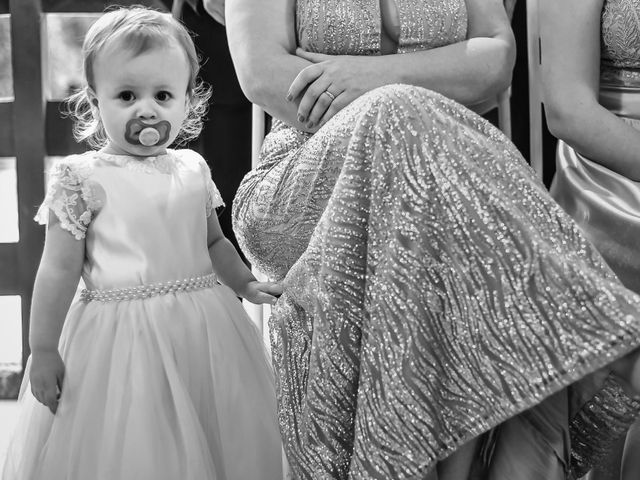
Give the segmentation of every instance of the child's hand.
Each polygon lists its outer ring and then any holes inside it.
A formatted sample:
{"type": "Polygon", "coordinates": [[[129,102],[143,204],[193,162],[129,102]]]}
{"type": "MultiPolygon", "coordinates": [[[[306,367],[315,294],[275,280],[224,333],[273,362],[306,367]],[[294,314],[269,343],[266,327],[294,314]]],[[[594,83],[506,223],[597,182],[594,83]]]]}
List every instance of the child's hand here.
{"type": "Polygon", "coordinates": [[[278,297],[282,294],[283,290],[281,284],[270,282],[261,282],[253,280],[247,283],[243,291],[239,292],[240,296],[253,303],[258,304],[262,304],[267,303],[272,305],[276,303],[278,297]]]}
{"type": "Polygon", "coordinates": [[[65,368],[59,352],[57,350],[49,352],[33,352],[32,359],[30,377],[31,389],[34,396],[39,402],[48,407],[53,414],[56,413],[63,383],[65,368]]]}

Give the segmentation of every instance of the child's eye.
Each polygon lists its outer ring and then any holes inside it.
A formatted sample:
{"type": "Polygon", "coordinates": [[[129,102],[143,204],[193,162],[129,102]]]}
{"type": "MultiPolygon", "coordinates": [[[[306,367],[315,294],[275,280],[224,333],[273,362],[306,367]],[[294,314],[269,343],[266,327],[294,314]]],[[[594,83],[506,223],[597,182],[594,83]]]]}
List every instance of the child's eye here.
{"type": "Polygon", "coordinates": [[[161,91],[156,94],[156,99],[161,102],[169,101],[168,100],[172,97],[170,93],[166,91],[161,91]]]}
{"type": "Polygon", "coordinates": [[[129,91],[123,91],[119,93],[118,98],[126,102],[130,102],[130,101],[134,100],[135,96],[134,96],[133,92],[129,91]]]}

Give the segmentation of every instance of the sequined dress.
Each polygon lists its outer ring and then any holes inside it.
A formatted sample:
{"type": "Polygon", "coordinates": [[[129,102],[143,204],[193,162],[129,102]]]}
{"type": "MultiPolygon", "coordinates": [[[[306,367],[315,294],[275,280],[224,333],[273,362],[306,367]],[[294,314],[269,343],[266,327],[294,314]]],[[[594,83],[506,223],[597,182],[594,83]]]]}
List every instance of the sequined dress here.
{"type": "MultiPolygon", "coordinates": [[[[553,201],[514,146],[498,130],[460,104],[421,87],[391,85],[364,94],[311,136],[277,120],[265,140],[259,166],[246,176],[234,201],[233,218],[239,242],[253,265],[272,278],[284,280],[285,291],[270,319],[281,429],[292,470],[299,479],[336,478],[422,479],[443,459],[467,441],[526,410],[638,345],[640,299],[622,286],[570,218],[553,201]]],[[[378,0],[297,0],[296,33],[301,48],[332,54],[376,55],[380,53],[380,12],[378,0]]],[[[464,40],[468,18],[464,0],[395,0],[400,21],[399,53],[432,48],[464,40]]]]}
{"type": "Polygon", "coordinates": [[[261,338],[232,291],[215,280],[207,245],[207,218],[222,201],[204,159],[190,150],[169,150],[166,155],[140,160],[131,157],[90,152],[61,160],[52,171],[49,192],[36,217],[45,224],[50,212],[58,217],[61,226],[77,239],[85,238],[84,291],[73,303],[65,321],[59,347],[66,368],[58,412],[54,415],[31,395],[28,365],[20,395],[20,412],[2,476],[3,480],[282,480],[281,444],[277,423],[273,373],[261,338]]]}

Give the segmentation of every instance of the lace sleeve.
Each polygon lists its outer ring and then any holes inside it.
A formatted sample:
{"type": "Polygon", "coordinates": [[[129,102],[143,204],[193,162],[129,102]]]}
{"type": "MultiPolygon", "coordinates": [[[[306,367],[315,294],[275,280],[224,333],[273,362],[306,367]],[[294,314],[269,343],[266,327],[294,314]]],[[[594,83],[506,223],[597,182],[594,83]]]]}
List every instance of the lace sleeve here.
{"type": "Polygon", "coordinates": [[[200,164],[204,178],[207,192],[206,215],[208,219],[215,208],[225,205],[221,195],[218,189],[213,181],[210,169],[204,159],[200,158],[200,164]]]}
{"type": "Polygon", "coordinates": [[[51,172],[48,190],[44,200],[38,210],[34,220],[41,224],[47,224],[49,220],[49,211],[53,212],[59,221],[62,228],[71,233],[76,239],[80,240],[84,238],[88,227],[92,219],[99,209],[101,203],[96,197],[93,186],[88,180],[90,168],[86,162],[73,161],[71,157],[56,164],[51,172]]]}

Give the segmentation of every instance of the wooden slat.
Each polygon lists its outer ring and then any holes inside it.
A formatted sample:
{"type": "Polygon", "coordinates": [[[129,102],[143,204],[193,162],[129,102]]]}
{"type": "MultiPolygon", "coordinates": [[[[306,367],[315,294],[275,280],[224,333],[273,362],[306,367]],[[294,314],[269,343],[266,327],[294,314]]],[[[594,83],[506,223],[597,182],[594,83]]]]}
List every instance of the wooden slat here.
{"type": "Polygon", "coordinates": [[[30,306],[32,293],[32,287],[43,245],[44,229],[40,227],[32,220],[37,206],[42,200],[44,185],[43,169],[45,153],[45,102],[43,98],[42,81],[41,21],[42,17],[40,0],[10,0],[13,79],[15,100],[13,112],[14,128],[14,145],[16,156],[20,243],[17,256],[18,266],[19,289],[22,301],[23,329],[23,365],[29,353],[28,339],[30,306]]]}
{"type": "Polygon", "coordinates": [[[543,124],[542,113],[542,92],[540,82],[540,47],[539,24],[538,0],[527,0],[526,4],[527,12],[527,29],[529,92],[529,111],[530,133],[530,162],[540,179],[543,179],[543,143],[542,128],[543,124]]]}
{"type": "Polygon", "coordinates": [[[18,243],[8,243],[6,244],[0,244],[0,295],[16,295],[20,294],[19,287],[19,277],[17,257],[18,257],[18,243]]]}
{"type": "Polygon", "coordinates": [[[13,141],[13,102],[0,102],[0,157],[11,157],[15,156],[15,153],[13,141]]]}
{"type": "Polygon", "coordinates": [[[56,101],[54,102],[48,102],[46,106],[46,150],[48,155],[53,156],[65,156],[74,153],[81,153],[85,151],[89,148],[87,145],[79,144],[75,141],[72,132],[73,121],[62,114],[62,102],[56,101]]]}

